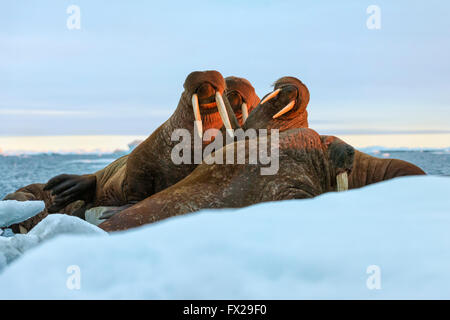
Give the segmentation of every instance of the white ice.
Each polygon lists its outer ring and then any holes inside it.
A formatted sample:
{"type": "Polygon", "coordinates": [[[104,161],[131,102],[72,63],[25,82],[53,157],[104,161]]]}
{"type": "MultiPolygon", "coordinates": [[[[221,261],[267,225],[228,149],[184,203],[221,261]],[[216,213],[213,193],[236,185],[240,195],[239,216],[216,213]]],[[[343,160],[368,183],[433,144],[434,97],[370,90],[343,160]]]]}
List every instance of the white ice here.
{"type": "Polygon", "coordinates": [[[94,234],[106,235],[107,233],[93,225],[76,217],[60,214],[51,214],[44,219],[29,232],[26,234],[17,234],[12,237],[0,237],[0,271],[9,264],[20,256],[26,251],[36,246],[43,241],[48,240],[60,234],[66,234],[89,235],[94,234]]]}
{"type": "Polygon", "coordinates": [[[27,219],[36,215],[42,211],[45,207],[44,201],[24,201],[8,200],[0,201],[0,227],[7,227],[14,224],[27,220],[27,219]]]}
{"type": "Polygon", "coordinates": [[[133,298],[208,299],[249,299],[356,298],[360,299],[423,298],[450,298],[450,178],[429,176],[401,178],[347,192],[326,194],[311,200],[298,200],[261,204],[239,210],[208,211],[177,217],[129,231],[113,234],[109,237],[88,237],[84,235],[58,236],[29,251],[0,274],[0,289],[0,298],[118,299],[133,298]],[[74,277],[79,280],[80,288],[65,285],[74,277]],[[368,281],[381,287],[367,286],[368,281]],[[381,271],[368,274],[367,270],[381,271]]]}

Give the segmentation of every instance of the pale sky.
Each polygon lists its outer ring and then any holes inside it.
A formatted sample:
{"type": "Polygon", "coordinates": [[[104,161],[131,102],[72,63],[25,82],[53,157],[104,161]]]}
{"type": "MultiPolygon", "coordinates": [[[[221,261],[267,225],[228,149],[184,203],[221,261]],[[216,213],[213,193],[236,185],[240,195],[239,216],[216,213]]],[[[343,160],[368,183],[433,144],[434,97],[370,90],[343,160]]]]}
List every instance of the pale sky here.
{"type": "Polygon", "coordinates": [[[107,135],[148,135],[171,114],[177,104],[185,77],[193,70],[217,69],[225,76],[233,75],[245,77],[252,82],[261,97],[270,90],[270,85],[279,77],[288,75],[300,78],[310,88],[311,98],[309,107],[310,125],[321,133],[344,135],[351,134],[410,133],[441,134],[450,132],[450,20],[448,16],[450,5],[449,1],[319,1],[229,1],[91,1],[83,0],[61,1],[44,1],[4,0],[0,5],[0,136],[107,135]],[[368,30],[366,8],[374,3],[381,8],[381,30],[368,30]],[[81,8],[81,30],[68,30],[66,9],[73,3],[81,8]]]}

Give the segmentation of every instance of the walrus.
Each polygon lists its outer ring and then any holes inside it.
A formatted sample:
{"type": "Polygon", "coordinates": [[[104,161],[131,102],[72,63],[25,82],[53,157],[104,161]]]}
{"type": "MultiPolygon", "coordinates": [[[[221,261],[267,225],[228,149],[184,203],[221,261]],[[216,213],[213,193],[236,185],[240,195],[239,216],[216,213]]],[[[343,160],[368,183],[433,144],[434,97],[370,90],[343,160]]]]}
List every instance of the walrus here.
{"type": "MultiPolygon", "coordinates": [[[[274,82],[274,91],[266,95],[255,109],[250,114],[247,120],[243,126],[243,130],[252,128],[257,129],[263,128],[270,129],[278,129],[282,131],[292,128],[304,128],[308,127],[308,114],[306,108],[309,101],[309,92],[305,84],[295,77],[284,77],[274,82]]],[[[370,184],[387,180],[397,177],[415,175],[424,175],[425,173],[422,169],[411,163],[397,159],[383,159],[371,156],[355,149],[354,169],[348,179],[350,189],[359,188],[370,184]]]]}
{"type": "MultiPolygon", "coordinates": [[[[96,190],[97,199],[93,205],[115,206],[127,203],[134,203],[152,194],[164,189],[185,176],[192,171],[195,165],[187,166],[173,166],[170,157],[170,152],[175,145],[170,139],[170,134],[177,128],[186,128],[193,134],[194,117],[200,133],[212,128],[218,129],[222,127],[226,129],[236,129],[243,120],[243,110],[250,111],[258,104],[259,99],[249,81],[243,78],[233,77],[227,77],[224,84],[220,74],[215,71],[191,73],[185,81],[185,91],[182,95],[179,105],[172,117],[167,121],[129,155],[117,160],[107,168],[96,174],[96,181],[101,181],[96,190]],[[218,92],[221,96],[225,90],[225,99],[223,99],[226,108],[218,109],[218,92]],[[150,160],[156,157],[160,160],[156,165],[150,160]],[[114,169],[118,167],[123,168],[120,170],[114,169]],[[113,183],[116,179],[121,182],[113,183]],[[159,150],[162,145],[165,149],[159,150]],[[199,99],[200,104],[194,100],[199,99]],[[228,99],[232,99],[231,104],[228,99]],[[124,189],[123,194],[120,189],[124,189]]],[[[72,201],[76,190],[86,190],[87,184],[82,187],[81,181],[93,180],[92,176],[87,175],[82,177],[80,182],[75,180],[81,177],[58,176],[48,182],[45,190],[52,190],[56,196],[55,204],[50,210],[56,212],[68,201],[72,201]],[[67,190],[67,186],[72,182],[76,182],[72,189],[67,190]]]]}
{"type": "Polygon", "coordinates": [[[265,148],[272,143],[273,135],[238,141],[227,145],[209,156],[222,159],[222,164],[206,164],[207,158],[188,176],[174,185],[120,212],[100,224],[99,227],[109,232],[128,229],[157,221],[173,216],[197,211],[206,208],[238,208],[262,202],[291,199],[301,199],[314,197],[325,192],[345,189],[346,182],[340,178],[352,170],[354,150],[351,146],[332,136],[321,136],[312,129],[303,128],[289,130],[281,133],[279,137],[279,170],[273,175],[262,175],[260,171],[262,164],[250,164],[249,157],[259,152],[261,147],[265,148]],[[241,148],[245,149],[245,164],[237,164],[237,152],[234,152],[235,158],[235,165],[225,164],[225,156],[230,148],[237,150],[241,148]]]}
{"type": "Polygon", "coordinates": [[[244,124],[248,117],[249,113],[259,104],[260,100],[251,84],[247,79],[232,76],[228,76],[230,77],[225,78],[226,84],[226,95],[232,109],[233,109],[235,116],[238,121],[240,126],[244,124]]]}
{"type": "MultiPolygon", "coordinates": [[[[8,199],[37,199],[46,201],[46,211],[50,213],[64,211],[67,206],[79,200],[85,203],[84,210],[91,207],[102,206],[120,206],[132,204],[164,189],[185,177],[195,168],[196,164],[192,161],[188,164],[174,164],[171,159],[171,152],[176,143],[172,139],[172,133],[177,129],[188,130],[192,136],[199,135],[201,148],[205,146],[210,142],[200,138],[207,129],[220,129],[223,125],[228,131],[240,127],[224,93],[226,86],[225,80],[219,72],[215,71],[197,72],[190,73],[184,82],[184,89],[177,108],[170,118],[154,131],[150,136],[128,155],[118,159],[103,169],[93,174],[79,175],[69,175],[65,174],[54,177],[44,186],[40,184],[34,184],[7,196],[8,199]]],[[[191,149],[195,148],[194,141],[191,141],[191,149]]],[[[195,152],[191,152],[192,158],[195,152]]]]}
{"type": "MultiPolygon", "coordinates": [[[[238,207],[256,203],[243,199],[240,195],[253,194],[265,189],[257,183],[240,183],[240,179],[246,181],[247,177],[241,177],[234,173],[236,165],[217,168],[213,166],[209,166],[202,164],[197,170],[174,186],[161,193],[157,194],[122,212],[102,223],[101,227],[108,231],[117,230],[130,227],[133,223],[129,222],[135,218],[146,223],[160,220],[169,216],[191,212],[204,208],[238,207]],[[240,192],[230,193],[222,190],[223,185],[214,178],[218,175],[219,180],[227,181],[226,173],[228,168],[231,179],[241,186],[240,192]],[[181,200],[189,192],[189,200],[181,200]],[[233,194],[224,200],[224,195],[233,194]]],[[[273,92],[265,96],[258,106],[251,112],[249,117],[243,125],[244,129],[277,129],[283,132],[288,132],[294,128],[308,127],[306,107],[309,101],[309,92],[306,86],[298,79],[291,77],[283,77],[274,83],[275,88],[273,92]]],[[[421,174],[421,169],[413,165],[400,160],[390,159],[379,159],[375,161],[392,165],[378,166],[376,168],[384,168],[386,175],[379,177],[365,174],[364,170],[371,170],[370,164],[376,164],[372,156],[362,157],[363,153],[352,149],[354,154],[352,170],[345,170],[336,176],[336,184],[342,185],[341,189],[361,187],[367,184],[402,175],[421,174]],[[398,167],[395,171],[388,169],[398,167]]],[[[343,141],[325,136],[321,136],[322,141],[340,141],[341,144],[346,145],[343,141]]],[[[272,197],[271,200],[289,199],[289,195],[285,196],[272,197]]],[[[249,180],[260,181],[254,176],[248,176],[249,180]]],[[[270,178],[261,178],[266,183],[270,185],[270,178]]],[[[292,172],[296,172],[296,168],[292,167],[292,172]]],[[[326,193],[326,188],[321,191],[326,193]]]]}

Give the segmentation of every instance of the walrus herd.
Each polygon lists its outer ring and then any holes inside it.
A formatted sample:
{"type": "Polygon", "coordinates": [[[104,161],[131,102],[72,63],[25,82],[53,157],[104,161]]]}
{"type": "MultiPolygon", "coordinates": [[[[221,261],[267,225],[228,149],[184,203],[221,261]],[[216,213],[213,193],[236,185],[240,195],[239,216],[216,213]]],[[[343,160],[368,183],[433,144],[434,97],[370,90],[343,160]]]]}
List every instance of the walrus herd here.
{"type": "Polygon", "coordinates": [[[125,230],[173,216],[193,212],[207,208],[238,208],[266,201],[311,198],[326,192],[358,188],[374,183],[401,176],[426,174],[419,167],[402,160],[376,158],[359,151],[336,137],[319,135],[316,131],[309,129],[307,108],[310,96],[308,88],[296,77],[284,77],[274,82],[274,90],[260,100],[250,82],[246,79],[235,77],[223,78],[218,71],[191,72],[187,77],[178,105],[172,116],[129,154],[118,159],[98,172],[84,175],[59,175],[51,179],[45,184],[31,184],[6,196],[4,200],[44,200],[46,207],[45,211],[19,225],[13,225],[13,231],[23,233],[28,231],[48,214],[58,212],[85,218],[85,211],[97,207],[109,207],[101,218],[106,220],[98,226],[107,231],[125,230]],[[188,161],[180,163],[173,160],[179,145],[174,137],[179,130],[184,134],[194,138],[184,142],[180,157],[188,161]],[[264,153],[276,162],[277,169],[270,174],[262,173],[268,162],[256,160],[264,153]],[[203,156],[203,161],[196,161],[199,154],[203,156]]]}

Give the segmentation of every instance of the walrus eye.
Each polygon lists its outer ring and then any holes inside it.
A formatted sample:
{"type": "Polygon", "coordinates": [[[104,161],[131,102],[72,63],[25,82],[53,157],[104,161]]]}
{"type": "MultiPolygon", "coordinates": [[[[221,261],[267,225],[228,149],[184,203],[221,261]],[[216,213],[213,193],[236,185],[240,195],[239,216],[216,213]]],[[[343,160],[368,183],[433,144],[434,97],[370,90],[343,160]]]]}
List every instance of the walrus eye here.
{"type": "Polygon", "coordinates": [[[278,89],[277,89],[268,95],[262,100],[260,104],[262,105],[263,104],[273,98],[277,96],[281,90],[281,88],[280,88],[278,89]]]}

